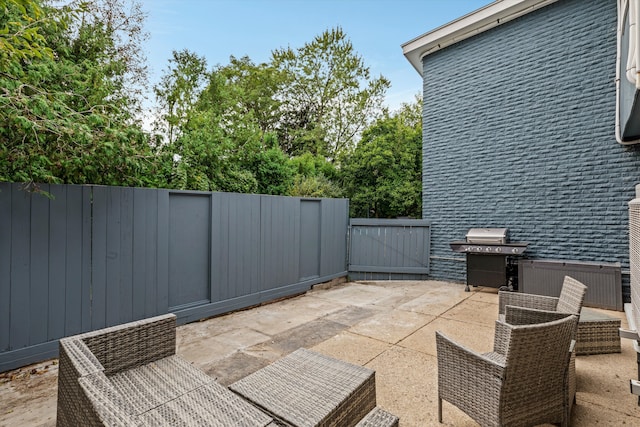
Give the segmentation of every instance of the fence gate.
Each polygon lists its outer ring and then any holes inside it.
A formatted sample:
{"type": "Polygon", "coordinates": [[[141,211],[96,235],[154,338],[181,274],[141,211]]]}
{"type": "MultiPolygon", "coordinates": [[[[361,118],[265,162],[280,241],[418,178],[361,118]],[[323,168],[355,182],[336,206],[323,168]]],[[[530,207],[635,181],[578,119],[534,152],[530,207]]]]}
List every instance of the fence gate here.
{"type": "Polygon", "coordinates": [[[430,222],[425,220],[399,219],[350,219],[349,250],[349,275],[352,280],[426,279],[429,272],[430,232],[430,222]]]}

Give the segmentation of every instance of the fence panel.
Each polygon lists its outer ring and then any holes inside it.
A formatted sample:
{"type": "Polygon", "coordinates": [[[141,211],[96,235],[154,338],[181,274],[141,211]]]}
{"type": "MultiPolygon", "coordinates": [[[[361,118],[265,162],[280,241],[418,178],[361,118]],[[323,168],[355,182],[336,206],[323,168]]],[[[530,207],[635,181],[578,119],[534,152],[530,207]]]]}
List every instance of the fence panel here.
{"type": "Polygon", "coordinates": [[[333,274],[337,271],[346,270],[348,265],[348,254],[347,245],[349,228],[348,205],[348,200],[342,199],[324,199],[321,208],[321,236],[320,275],[325,277],[333,274]]]}
{"type": "Polygon", "coordinates": [[[88,291],[89,281],[89,255],[82,249],[91,234],[87,225],[90,218],[88,193],[81,186],[41,185],[40,189],[50,196],[23,191],[21,184],[0,183],[0,371],[23,365],[54,356],[57,350],[57,339],[89,329],[88,291]]]}
{"type": "Polygon", "coordinates": [[[301,214],[300,212],[300,261],[298,277],[300,281],[306,280],[319,277],[320,273],[321,235],[322,224],[321,221],[321,202],[317,200],[302,200],[300,203],[301,214]]]}
{"type": "Polygon", "coordinates": [[[20,184],[0,183],[0,372],[56,356],[57,340],[61,337],[174,311],[180,324],[308,290],[314,284],[347,275],[346,242],[348,219],[348,199],[305,199],[289,197],[93,186],[41,185],[52,197],[23,191],[20,184]]]}
{"type": "Polygon", "coordinates": [[[177,193],[170,193],[169,198],[169,307],[171,311],[211,302],[210,281],[211,241],[211,194],[177,193]]]}
{"type": "Polygon", "coordinates": [[[357,280],[374,279],[392,279],[413,278],[418,279],[425,278],[429,272],[430,223],[424,220],[386,219],[350,219],[349,274],[350,278],[357,280]]]}
{"type": "Polygon", "coordinates": [[[218,302],[258,293],[261,278],[260,271],[260,196],[225,193],[213,193],[212,236],[212,302],[218,302]]]}

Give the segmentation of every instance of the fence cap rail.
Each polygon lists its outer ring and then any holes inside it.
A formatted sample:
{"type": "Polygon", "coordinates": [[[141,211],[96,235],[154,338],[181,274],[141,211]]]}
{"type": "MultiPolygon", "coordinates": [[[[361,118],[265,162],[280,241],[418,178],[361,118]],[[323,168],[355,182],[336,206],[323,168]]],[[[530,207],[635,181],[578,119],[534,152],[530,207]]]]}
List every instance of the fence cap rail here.
{"type": "Polygon", "coordinates": [[[350,226],[404,226],[427,227],[431,225],[431,221],[419,219],[386,219],[364,218],[350,218],[350,226]]]}

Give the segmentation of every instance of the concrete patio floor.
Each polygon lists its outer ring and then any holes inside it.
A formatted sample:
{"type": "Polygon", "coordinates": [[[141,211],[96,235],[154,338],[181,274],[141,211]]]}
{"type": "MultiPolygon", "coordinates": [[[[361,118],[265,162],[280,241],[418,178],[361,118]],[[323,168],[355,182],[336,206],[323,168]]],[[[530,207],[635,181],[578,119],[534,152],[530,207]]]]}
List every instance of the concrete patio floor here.
{"type": "MultiPolygon", "coordinates": [[[[303,295],[258,307],[178,327],[178,353],[224,384],[228,385],[300,347],[304,347],[375,370],[378,405],[399,416],[403,427],[437,426],[437,375],[435,331],[439,330],[468,347],[478,351],[489,351],[492,346],[494,323],[497,317],[497,289],[472,288],[472,292],[466,293],[463,285],[436,281],[377,281],[340,283],[332,286],[320,285],[303,295]]],[[[635,397],[629,393],[629,379],[637,377],[636,354],[630,341],[622,339],[622,353],[577,357],[577,402],[571,420],[573,426],[640,426],[640,408],[635,397]]],[[[55,426],[58,361],[52,360],[0,375],[0,426],[55,426]]],[[[444,426],[476,426],[463,412],[445,402],[443,406],[444,426]]],[[[623,328],[627,325],[623,312],[605,312],[622,319],[623,328]]]]}

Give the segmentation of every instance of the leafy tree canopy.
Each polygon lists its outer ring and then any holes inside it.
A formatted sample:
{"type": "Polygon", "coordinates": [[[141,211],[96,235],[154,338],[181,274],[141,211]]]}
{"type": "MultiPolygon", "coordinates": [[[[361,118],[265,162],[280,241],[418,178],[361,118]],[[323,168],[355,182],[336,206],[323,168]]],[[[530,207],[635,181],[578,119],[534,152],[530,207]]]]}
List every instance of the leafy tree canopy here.
{"type": "Polygon", "coordinates": [[[343,159],[341,175],[343,189],[350,200],[351,216],[387,218],[410,216],[419,218],[421,206],[421,103],[417,100],[411,104],[405,104],[397,113],[384,115],[363,133],[362,139],[352,154],[343,159]]]}
{"type": "Polygon", "coordinates": [[[137,0],[66,1],[62,7],[45,0],[0,0],[0,119],[0,180],[33,183],[87,183],[111,185],[144,186],[318,197],[351,197],[352,215],[386,217],[420,215],[420,168],[421,158],[420,105],[417,101],[390,115],[381,105],[390,81],[381,76],[374,78],[341,28],[329,29],[301,47],[273,50],[269,63],[254,63],[249,57],[231,57],[229,64],[208,68],[206,58],[186,49],[174,52],[159,83],[153,88],[158,106],[154,133],[143,131],[139,118],[147,83],[147,65],[143,47],[148,34],[143,30],[146,16],[137,0]]]}
{"type": "Polygon", "coordinates": [[[284,151],[292,155],[308,152],[325,156],[332,160],[355,146],[362,130],[374,120],[381,111],[384,95],[391,83],[382,76],[374,78],[370,75],[370,69],[364,65],[364,61],[355,51],[352,44],[342,29],[338,27],[324,32],[302,47],[296,50],[290,48],[274,50],[272,54],[272,64],[287,74],[284,83],[280,88],[279,96],[283,103],[283,113],[279,130],[281,143],[284,151]]]}
{"type": "Polygon", "coordinates": [[[59,183],[90,183],[116,185],[156,185],[153,172],[155,159],[147,142],[147,137],[136,123],[131,94],[125,90],[125,75],[131,71],[124,59],[114,54],[121,46],[114,29],[104,25],[104,20],[83,19],[88,13],[98,13],[100,2],[54,8],[38,1],[5,0],[4,8],[6,21],[13,32],[3,40],[4,45],[19,49],[22,53],[5,52],[1,57],[0,86],[0,137],[4,142],[0,147],[0,179],[5,181],[59,183]],[[40,55],[35,54],[36,49],[45,53],[40,55]]]}

